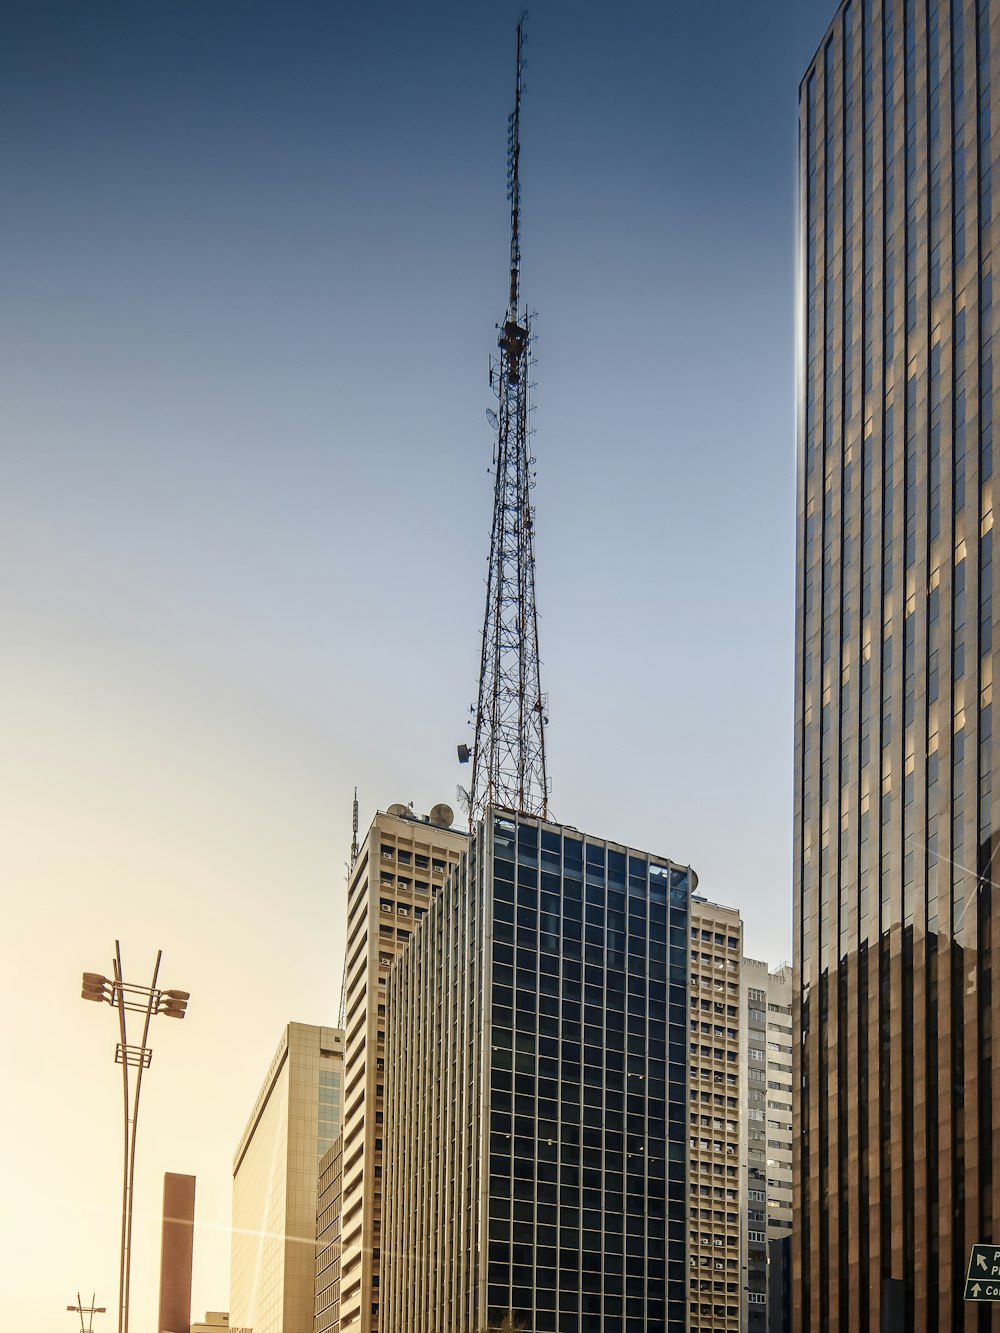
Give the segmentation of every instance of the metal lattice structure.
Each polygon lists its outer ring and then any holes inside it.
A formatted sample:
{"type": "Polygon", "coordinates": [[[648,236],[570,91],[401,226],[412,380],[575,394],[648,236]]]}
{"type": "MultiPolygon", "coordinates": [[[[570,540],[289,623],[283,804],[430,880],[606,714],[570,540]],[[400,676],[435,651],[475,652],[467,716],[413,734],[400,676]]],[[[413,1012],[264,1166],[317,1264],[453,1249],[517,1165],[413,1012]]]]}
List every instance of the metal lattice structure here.
{"type": "Polygon", "coordinates": [[[471,827],[490,804],[546,818],[549,810],[545,747],[546,701],[540,690],[537,612],[535,590],[534,515],[531,497],[534,481],[529,422],[529,376],[531,336],[527,307],[520,308],[520,241],[519,126],[523,80],[524,16],[517,26],[517,64],[514,109],[508,120],[508,195],[511,205],[509,305],[498,338],[499,358],[491,361],[490,379],[499,407],[488,415],[497,432],[494,459],[495,492],[478,699],[476,707],[471,779],[466,795],[471,827]]]}

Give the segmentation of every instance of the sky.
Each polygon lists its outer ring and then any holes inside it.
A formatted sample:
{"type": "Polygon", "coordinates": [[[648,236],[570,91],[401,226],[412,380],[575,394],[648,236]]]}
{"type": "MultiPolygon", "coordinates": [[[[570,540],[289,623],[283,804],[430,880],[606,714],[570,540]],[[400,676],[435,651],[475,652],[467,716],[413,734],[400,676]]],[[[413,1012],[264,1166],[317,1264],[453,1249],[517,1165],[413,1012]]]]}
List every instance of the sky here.
{"type": "MultiPolygon", "coordinates": [[[[362,825],[391,802],[453,803],[478,668],[491,504],[488,364],[504,309],[508,244],[504,157],[518,5],[152,0],[142,4],[40,1],[0,7],[0,380],[3,483],[0,489],[0,870],[7,1092],[0,1113],[9,1158],[0,1239],[5,1325],[65,1333],[78,1289],[115,1306],[121,1130],[113,1014],[78,1000],[81,970],[105,972],[120,937],[127,979],[146,980],[162,947],[162,983],[193,992],[186,1021],[156,1026],[140,1124],[133,1276],[133,1330],[155,1327],[162,1172],[198,1176],[193,1311],[228,1309],[231,1156],[286,1021],[337,1021],[352,790],[358,785],[362,825]]],[[[553,816],[587,831],[694,865],[706,896],[741,908],[748,951],[775,964],[790,957],[794,556],[794,236],[798,83],[833,14],[834,0],[537,1],[530,15],[522,125],[523,293],[536,314],[537,583],[553,816]]]]}

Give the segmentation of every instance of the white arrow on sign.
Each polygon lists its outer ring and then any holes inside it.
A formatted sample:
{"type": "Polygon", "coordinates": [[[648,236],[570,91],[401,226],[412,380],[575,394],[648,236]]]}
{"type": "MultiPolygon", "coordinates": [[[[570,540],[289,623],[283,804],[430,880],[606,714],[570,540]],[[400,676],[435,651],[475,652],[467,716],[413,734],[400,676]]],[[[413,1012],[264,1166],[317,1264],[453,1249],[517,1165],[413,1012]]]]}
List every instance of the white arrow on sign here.
{"type": "Polygon", "coordinates": [[[978,1297],[981,1289],[978,1282],[973,1285],[972,1290],[973,1297],[978,1297]]]}
{"type": "Polygon", "coordinates": [[[977,1264],[985,1271],[988,1266],[986,1260],[981,1254],[977,1256],[977,1264]]]}

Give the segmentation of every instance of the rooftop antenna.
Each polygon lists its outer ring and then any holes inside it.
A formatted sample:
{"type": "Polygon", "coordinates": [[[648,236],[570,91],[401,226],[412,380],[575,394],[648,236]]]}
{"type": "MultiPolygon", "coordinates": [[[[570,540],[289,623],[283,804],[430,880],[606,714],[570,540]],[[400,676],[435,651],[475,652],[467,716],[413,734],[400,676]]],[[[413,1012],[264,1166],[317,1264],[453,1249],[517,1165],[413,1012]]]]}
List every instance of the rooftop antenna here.
{"type": "Polygon", "coordinates": [[[528,400],[531,333],[528,308],[520,309],[520,117],[523,82],[526,13],[518,21],[514,108],[508,119],[507,194],[511,207],[509,286],[507,312],[498,337],[499,359],[490,358],[490,379],[499,407],[487,417],[496,431],[493,516],[477,705],[473,710],[475,735],[473,747],[459,746],[460,762],[473,761],[468,790],[459,788],[459,796],[468,811],[470,830],[490,805],[548,818],[548,791],[545,750],[547,700],[540,690],[537,610],[535,596],[534,514],[531,502],[535,459],[531,456],[528,400]]]}
{"type": "MultiPolygon", "coordinates": [[[[352,843],[349,863],[345,867],[347,871],[346,879],[349,884],[359,853],[358,837],[359,819],[359,809],[357,791],[355,786],[354,791],[352,814],[352,843]]],[[[343,1029],[346,1021],[347,958],[346,938],[345,940],[343,972],[338,1015],[338,1028],[343,1029]]]]}
{"type": "Polygon", "coordinates": [[[358,840],[359,818],[359,808],[357,792],[357,787],[355,786],[354,791],[352,817],[352,840],[350,864],[350,869],[352,872],[356,863],[359,852],[358,840]]]}

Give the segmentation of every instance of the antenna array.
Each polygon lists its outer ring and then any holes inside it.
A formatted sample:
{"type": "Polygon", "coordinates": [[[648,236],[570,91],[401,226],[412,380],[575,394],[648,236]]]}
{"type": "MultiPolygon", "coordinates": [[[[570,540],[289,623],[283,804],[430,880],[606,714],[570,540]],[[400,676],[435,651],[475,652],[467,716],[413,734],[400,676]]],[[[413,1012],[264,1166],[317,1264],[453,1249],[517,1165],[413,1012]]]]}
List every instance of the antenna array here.
{"type": "MultiPolygon", "coordinates": [[[[460,793],[467,807],[471,827],[491,805],[547,818],[548,788],[545,751],[546,700],[540,691],[537,610],[535,595],[534,514],[531,497],[535,479],[529,441],[529,377],[531,332],[527,307],[520,311],[520,118],[524,66],[524,14],[517,26],[517,54],[514,108],[508,121],[507,190],[511,208],[509,305],[498,337],[499,359],[491,359],[490,381],[498,402],[497,412],[488,414],[496,429],[494,504],[478,698],[474,711],[475,735],[470,786],[460,793]]],[[[468,758],[468,747],[460,747],[460,757],[468,758]]]]}

